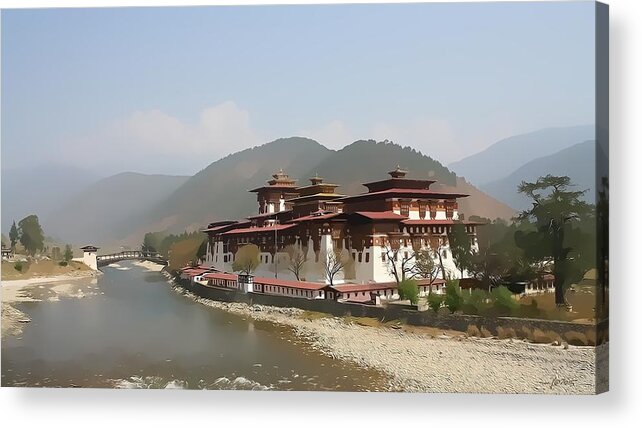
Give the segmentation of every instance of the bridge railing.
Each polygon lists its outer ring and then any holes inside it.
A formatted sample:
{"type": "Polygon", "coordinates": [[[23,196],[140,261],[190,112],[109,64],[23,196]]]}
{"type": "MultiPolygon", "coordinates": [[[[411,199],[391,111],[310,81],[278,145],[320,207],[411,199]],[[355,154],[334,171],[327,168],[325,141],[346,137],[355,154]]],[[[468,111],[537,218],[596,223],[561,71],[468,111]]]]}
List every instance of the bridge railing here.
{"type": "Polygon", "coordinates": [[[96,257],[96,261],[101,261],[121,259],[130,259],[141,258],[156,259],[166,261],[166,260],[163,256],[156,252],[129,251],[122,251],[122,252],[104,255],[100,255],[96,257]]]}

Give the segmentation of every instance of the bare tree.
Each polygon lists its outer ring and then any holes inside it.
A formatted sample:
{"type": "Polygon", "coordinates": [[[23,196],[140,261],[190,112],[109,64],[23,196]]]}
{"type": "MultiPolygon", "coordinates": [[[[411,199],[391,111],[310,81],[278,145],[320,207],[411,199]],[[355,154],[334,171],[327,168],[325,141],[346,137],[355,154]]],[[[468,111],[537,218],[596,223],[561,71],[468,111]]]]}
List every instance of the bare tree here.
{"type": "Polygon", "coordinates": [[[438,275],[440,270],[440,266],[435,261],[433,256],[434,252],[429,248],[422,249],[415,252],[415,257],[414,270],[417,277],[427,279],[429,280],[429,294],[432,294],[432,286],[438,275]]]}
{"type": "Polygon", "coordinates": [[[394,277],[397,284],[406,279],[412,279],[417,276],[415,268],[415,257],[416,253],[414,252],[410,255],[406,257],[405,254],[401,258],[401,263],[399,267],[397,262],[400,256],[401,248],[393,249],[389,244],[382,247],[386,258],[388,271],[390,275],[394,277]]]}
{"type": "Polygon", "coordinates": [[[304,253],[299,246],[291,245],[285,248],[289,256],[289,260],[287,270],[293,273],[297,280],[300,281],[300,277],[303,272],[304,266],[306,261],[306,257],[304,253]]]}
{"type": "Polygon", "coordinates": [[[429,242],[430,249],[436,254],[439,262],[438,264],[442,279],[447,280],[446,270],[443,263],[443,258],[442,253],[445,248],[445,237],[434,236],[429,242]]]}
{"type": "Polygon", "coordinates": [[[335,276],[345,268],[347,264],[346,260],[342,256],[340,251],[331,251],[324,259],[324,269],[325,275],[331,286],[333,285],[334,280],[335,276]]]}
{"type": "Polygon", "coordinates": [[[232,268],[235,271],[239,271],[245,274],[249,275],[257,268],[260,263],[259,257],[260,253],[259,247],[253,244],[248,244],[239,248],[236,253],[232,268]]]}

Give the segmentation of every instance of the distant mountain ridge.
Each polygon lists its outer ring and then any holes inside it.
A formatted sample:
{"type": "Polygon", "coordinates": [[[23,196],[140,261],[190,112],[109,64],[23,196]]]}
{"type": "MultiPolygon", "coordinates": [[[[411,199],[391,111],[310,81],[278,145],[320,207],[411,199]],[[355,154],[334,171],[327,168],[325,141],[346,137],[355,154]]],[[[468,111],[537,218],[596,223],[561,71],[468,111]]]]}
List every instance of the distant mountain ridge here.
{"type": "Polygon", "coordinates": [[[13,221],[17,222],[28,215],[35,214],[41,217],[49,215],[54,208],[65,203],[79,192],[92,185],[102,177],[94,171],[73,166],[53,164],[45,165],[36,165],[28,168],[12,169],[3,164],[1,182],[1,202],[2,232],[7,234],[13,221]]]}
{"type": "Polygon", "coordinates": [[[509,218],[515,213],[511,208],[487,195],[457,176],[439,162],[409,147],[403,147],[390,142],[358,141],[337,151],[331,150],[311,139],[302,137],[291,137],[277,140],[229,155],[212,163],[192,177],[124,173],[100,180],[57,208],[53,214],[43,218],[43,226],[48,234],[74,244],[89,243],[114,246],[123,245],[134,246],[141,242],[145,233],[155,231],[182,232],[186,230],[198,230],[209,222],[225,219],[239,219],[257,212],[256,197],[247,190],[263,185],[269,177],[281,168],[302,186],[308,185],[308,177],[318,174],[340,186],[338,191],[345,194],[359,194],[367,190],[361,183],[387,178],[387,173],[398,164],[409,171],[409,177],[436,179],[435,187],[446,186],[471,196],[460,200],[460,210],[469,216],[474,214],[492,218],[509,218]]]}
{"type": "Polygon", "coordinates": [[[42,216],[41,222],[46,233],[62,240],[77,243],[100,243],[115,239],[124,238],[129,226],[146,221],[146,212],[149,206],[155,204],[164,199],[189,178],[185,176],[149,175],[130,172],[125,172],[98,181],[72,198],[50,214],[42,216]]]}
{"type": "Polygon", "coordinates": [[[453,171],[458,175],[477,186],[481,186],[506,177],[518,168],[534,159],[549,155],[579,143],[595,139],[595,125],[583,125],[579,126],[548,128],[507,138],[492,145],[483,151],[447,165],[453,171]]]}
{"type": "Polygon", "coordinates": [[[573,190],[586,190],[583,199],[590,203],[594,203],[595,199],[595,141],[587,141],[572,146],[550,155],[535,159],[523,165],[506,177],[481,186],[481,190],[502,201],[517,210],[525,210],[531,206],[531,201],[525,196],[517,192],[518,185],[523,181],[532,182],[536,181],[539,177],[547,174],[570,177],[571,181],[575,186],[573,190]]]}

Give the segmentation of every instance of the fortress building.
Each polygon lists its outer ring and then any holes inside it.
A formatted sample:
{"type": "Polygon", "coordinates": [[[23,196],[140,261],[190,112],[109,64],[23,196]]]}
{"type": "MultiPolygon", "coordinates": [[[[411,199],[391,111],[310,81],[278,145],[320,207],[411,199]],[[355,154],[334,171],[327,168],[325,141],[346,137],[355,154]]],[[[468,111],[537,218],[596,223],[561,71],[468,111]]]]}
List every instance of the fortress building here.
{"type": "Polygon", "coordinates": [[[429,249],[437,264],[443,263],[446,277],[460,278],[462,273],[455,266],[449,246],[448,236],[453,224],[462,223],[471,241],[472,251],[477,251],[476,230],[477,223],[465,221],[458,211],[457,199],[469,196],[454,192],[430,189],[436,180],[407,179],[407,172],[398,167],[389,173],[389,178],[364,184],[368,192],[349,197],[336,192],[338,185],[327,183],[319,176],[311,177],[309,185],[300,187],[281,169],[263,186],[250,191],[257,194],[258,213],[245,219],[211,222],[204,231],[209,236],[205,265],[221,271],[231,272],[236,251],[243,245],[254,244],[260,248],[260,263],[255,275],[276,277],[285,280],[295,279],[289,267],[293,258],[305,260],[298,279],[315,282],[330,282],[324,269],[329,256],[339,257],[345,266],[333,280],[334,284],[351,283],[355,284],[388,283],[395,280],[391,267],[395,263],[400,273],[403,260],[412,259],[414,253],[420,249],[429,249]]]}

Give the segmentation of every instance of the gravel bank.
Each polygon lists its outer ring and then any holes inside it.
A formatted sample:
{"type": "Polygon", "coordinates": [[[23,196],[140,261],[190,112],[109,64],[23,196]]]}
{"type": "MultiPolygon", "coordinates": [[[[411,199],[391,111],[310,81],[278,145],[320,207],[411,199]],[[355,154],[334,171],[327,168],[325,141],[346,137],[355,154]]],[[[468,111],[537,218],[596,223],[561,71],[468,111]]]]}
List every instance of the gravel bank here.
{"type": "MultiPolygon", "coordinates": [[[[535,344],[514,340],[483,339],[471,337],[431,336],[406,332],[389,328],[379,328],[359,325],[340,318],[327,317],[311,320],[302,317],[304,311],[294,308],[283,308],[220,302],[201,298],[175,286],[177,291],[200,303],[230,312],[292,327],[296,334],[309,340],[315,348],[332,357],[354,361],[361,365],[381,370],[390,376],[390,390],[397,391],[426,392],[513,393],[595,394],[595,369],[596,349],[591,347],[558,346],[535,344]]],[[[601,354],[608,361],[608,343],[601,354]]]]}

